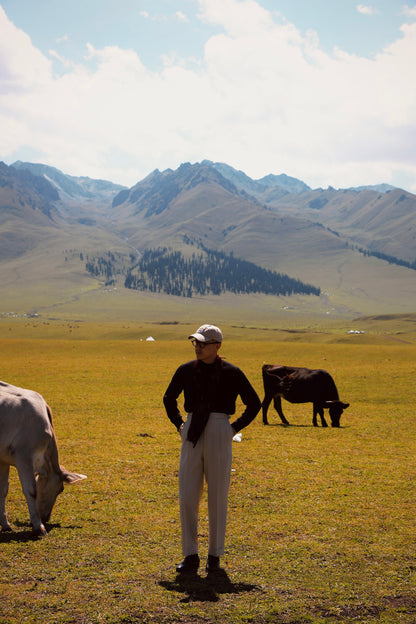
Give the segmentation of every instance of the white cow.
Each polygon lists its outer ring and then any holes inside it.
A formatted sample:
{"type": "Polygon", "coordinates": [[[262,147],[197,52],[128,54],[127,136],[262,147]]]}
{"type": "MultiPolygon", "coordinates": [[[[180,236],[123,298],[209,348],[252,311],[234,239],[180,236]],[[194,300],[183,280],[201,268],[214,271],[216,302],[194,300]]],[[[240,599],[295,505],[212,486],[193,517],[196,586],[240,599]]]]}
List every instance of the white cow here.
{"type": "Polygon", "coordinates": [[[86,479],[85,475],[67,472],[59,463],[56,440],[53,428],[51,410],[41,395],[36,392],[11,385],[0,381],[0,525],[4,531],[11,530],[5,511],[5,499],[7,495],[9,482],[9,469],[11,465],[16,467],[27,504],[34,533],[38,535],[46,535],[45,523],[49,520],[56,498],[63,490],[63,482],[70,484],[86,479]]]}

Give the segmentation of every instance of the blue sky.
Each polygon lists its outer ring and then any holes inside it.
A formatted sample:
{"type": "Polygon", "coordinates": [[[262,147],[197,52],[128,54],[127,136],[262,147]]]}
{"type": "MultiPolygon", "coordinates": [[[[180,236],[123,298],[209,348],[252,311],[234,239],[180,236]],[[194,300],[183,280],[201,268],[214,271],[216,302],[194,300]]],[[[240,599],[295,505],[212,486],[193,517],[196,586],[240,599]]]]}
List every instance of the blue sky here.
{"type": "Polygon", "coordinates": [[[416,5],[392,0],[355,1],[345,0],[69,0],[0,0],[0,159],[10,164],[16,159],[47,163],[73,175],[85,175],[131,186],[155,169],[176,168],[183,162],[196,162],[206,159],[225,162],[255,178],[282,173],[298,177],[313,187],[343,187],[386,182],[416,192],[416,91],[413,66],[416,55],[416,5]]]}

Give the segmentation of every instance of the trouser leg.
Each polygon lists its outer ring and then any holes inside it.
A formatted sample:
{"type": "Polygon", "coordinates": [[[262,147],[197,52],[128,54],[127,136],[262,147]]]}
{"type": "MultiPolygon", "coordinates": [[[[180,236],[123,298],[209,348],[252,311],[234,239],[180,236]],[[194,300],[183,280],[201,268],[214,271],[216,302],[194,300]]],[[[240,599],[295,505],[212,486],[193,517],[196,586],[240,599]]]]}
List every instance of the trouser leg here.
{"type": "Polygon", "coordinates": [[[182,537],[182,552],[184,557],[198,553],[198,511],[203,488],[204,471],[203,450],[202,440],[200,439],[194,448],[191,442],[186,439],[187,431],[190,421],[188,420],[183,429],[182,434],[182,444],[179,469],[179,492],[180,514],[182,537]]]}
{"type": "Polygon", "coordinates": [[[225,415],[211,414],[204,432],[204,463],[205,473],[208,489],[209,542],[209,548],[208,553],[213,556],[220,556],[224,554],[228,501],[232,460],[232,442],[233,432],[228,419],[225,415]]]}

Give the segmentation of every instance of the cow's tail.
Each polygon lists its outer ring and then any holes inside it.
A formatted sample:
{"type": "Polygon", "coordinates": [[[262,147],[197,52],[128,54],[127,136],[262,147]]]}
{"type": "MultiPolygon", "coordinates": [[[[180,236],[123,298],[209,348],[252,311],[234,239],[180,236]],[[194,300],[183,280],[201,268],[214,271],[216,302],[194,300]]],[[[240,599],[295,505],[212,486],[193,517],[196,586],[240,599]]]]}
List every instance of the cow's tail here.
{"type": "Polygon", "coordinates": [[[275,394],[276,390],[276,386],[277,386],[280,380],[276,376],[269,374],[269,370],[273,368],[273,365],[265,364],[262,367],[262,372],[263,384],[265,395],[265,401],[267,396],[271,397],[275,394]]]}
{"type": "Polygon", "coordinates": [[[61,469],[59,462],[59,458],[56,438],[54,430],[53,425],[52,411],[48,404],[46,404],[47,413],[48,417],[51,427],[51,436],[49,444],[49,459],[53,469],[55,473],[60,473],[61,469]]]}
{"type": "Polygon", "coordinates": [[[263,364],[262,369],[262,374],[263,380],[265,379],[269,369],[270,369],[272,365],[267,364],[263,364]]]}
{"type": "Polygon", "coordinates": [[[46,406],[49,421],[53,429],[53,424],[52,413],[51,409],[47,403],[46,406]]]}
{"type": "Polygon", "coordinates": [[[331,375],[328,374],[329,379],[328,380],[328,397],[330,397],[329,401],[330,400],[339,400],[339,396],[337,388],[335,383],[331,375]]]}

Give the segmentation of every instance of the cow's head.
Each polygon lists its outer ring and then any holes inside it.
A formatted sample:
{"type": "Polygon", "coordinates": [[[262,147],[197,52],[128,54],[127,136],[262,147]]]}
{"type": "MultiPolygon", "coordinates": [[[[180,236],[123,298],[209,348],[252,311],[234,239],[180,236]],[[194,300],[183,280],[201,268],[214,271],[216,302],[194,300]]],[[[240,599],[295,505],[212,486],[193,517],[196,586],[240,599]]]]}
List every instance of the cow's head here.
{"type": "Polygon", "coordinates": [[[340,419],[344,409],[348,408],[350,405],[339,400],[334,401],[326,401],[324,405],[325,408],[329,408],[329,414],[331,419],[331,423],[332,427],[340,427],[340,419]]]}
{"type": "Polygon", "coordinates": [[[50,518],[57,496],[64,490],[64,483],[71,484],[78,482],[87,478],[85,475],[69,472],[61,466],[59,472],[52,470],[43,470],[39,472],[36,478],[36,505],[40,516],[43,523],[48,522],[50,518]]]}

